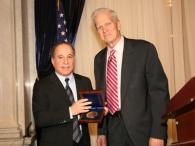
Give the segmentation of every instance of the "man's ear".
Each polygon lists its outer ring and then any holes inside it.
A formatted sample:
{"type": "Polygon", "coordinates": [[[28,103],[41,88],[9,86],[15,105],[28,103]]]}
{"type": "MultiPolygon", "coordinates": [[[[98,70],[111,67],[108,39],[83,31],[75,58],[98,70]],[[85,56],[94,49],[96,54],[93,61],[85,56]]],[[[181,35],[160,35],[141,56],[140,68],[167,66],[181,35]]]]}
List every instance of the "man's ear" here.
{"type": "Polygon", "coordinates": [[[51,62],[53,66],[53,58],[51,56],[51,62]]]}

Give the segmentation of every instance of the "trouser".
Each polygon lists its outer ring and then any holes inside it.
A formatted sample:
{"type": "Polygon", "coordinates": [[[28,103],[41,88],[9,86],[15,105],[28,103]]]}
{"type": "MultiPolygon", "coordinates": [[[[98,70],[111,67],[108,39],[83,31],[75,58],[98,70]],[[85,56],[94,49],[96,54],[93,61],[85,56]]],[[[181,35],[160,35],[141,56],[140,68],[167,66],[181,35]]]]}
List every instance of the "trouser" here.
{"type": "Polygon", "coordinates": [[[125,127],[124,122],[122,118],[122,116],[120,112],[116,112],[114,115],[110,115],[109,113],[108,118],[108,128],[107,135],[108,133],[107,137],[108,136],[107,138],[108,146],[135,146],[128,133],[126,128],[125,127]]]}

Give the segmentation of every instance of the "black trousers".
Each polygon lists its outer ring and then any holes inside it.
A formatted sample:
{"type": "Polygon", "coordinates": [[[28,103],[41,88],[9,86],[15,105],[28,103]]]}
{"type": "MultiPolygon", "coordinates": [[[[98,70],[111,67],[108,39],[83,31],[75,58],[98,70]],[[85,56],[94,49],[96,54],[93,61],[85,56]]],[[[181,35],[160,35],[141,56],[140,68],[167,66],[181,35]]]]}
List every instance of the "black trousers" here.
{"type": "MultiPolygon", "coordinates": [[[[73,141],[73,146],[86,146],[86,144],[81,141],[82,142],[77,143],[73,141]]],[[[87,146],[91,146],[89,145],[91,144],[87,145],[87,146]]]]}
{"type": "Polygon", "coordinates": [[[118,112],[113,115],[108,115],[108,129],[107,138],[108,146],[135,146],[128,133],[126,128],[125,127],[124,122],[122,116],[120,112],[118,112]]]}
{"type": "Polygon", "coordinates": [[[77,142],[73,141],[73,146],[90,146],[91,145],[89,140],[89,142],[85,141],[87,140],[82,137],[79,143],[75,143],[77,142]]]}

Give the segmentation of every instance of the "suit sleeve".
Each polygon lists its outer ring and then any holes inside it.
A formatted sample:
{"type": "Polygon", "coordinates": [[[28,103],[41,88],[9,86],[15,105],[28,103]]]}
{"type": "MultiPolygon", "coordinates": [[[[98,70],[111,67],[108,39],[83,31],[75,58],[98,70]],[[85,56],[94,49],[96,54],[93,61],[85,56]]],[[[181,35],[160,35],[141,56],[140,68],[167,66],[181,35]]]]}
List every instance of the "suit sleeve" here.
{"type": "MultiPolygon", "coordinates": [[[[99,59],[103,59],[97,56],[96,56],[94,60],[94,71],[96,83],[96,89],[100,89],[104,90],[101,88],[105,88],[101,86],[103,85],[102,82],[102,81],[100,77],[100,70],[102,70],[102,67],[101,69],[98,61],[99,59]]],[[[98,135],[106,135],[107,127],[107,123],[106,125],[107,121],[107,117],[104,116],[101,123],[98,124],[98,135]]]]}
{"type": "Polygon", "coordinates": [[[155,138],[166,139],[167,137],[167,121],[162,119],[162,115],[165,113],[167,104],[169,99],[168,83],[167,78],[164,72],[163,68],[159,59],[158,56],[157,52],[154,46],[152,44],[149,46],[149,50],[146,68],[146,75],[148,86],[148,95],[150,103],[152,116],[152,125],[151,134],[150,136],[155,138]]]}
{"type": "Polygon", "coordinates": [[[87,79],[88,87],[89,90],[93,90],[92,86],[91,81],[88,77],[87,79]]]}

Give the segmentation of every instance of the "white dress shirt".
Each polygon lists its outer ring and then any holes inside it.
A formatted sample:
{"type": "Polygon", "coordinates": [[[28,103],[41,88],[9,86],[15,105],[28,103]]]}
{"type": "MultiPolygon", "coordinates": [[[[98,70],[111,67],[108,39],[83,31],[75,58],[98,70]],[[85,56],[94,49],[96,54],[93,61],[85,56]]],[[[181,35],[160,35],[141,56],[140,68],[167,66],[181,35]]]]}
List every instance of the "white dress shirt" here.
{"type": "MultiPolygon", "coordinates": [[[[117,73],[118,77],[117,75],[118,79],[117,77],[118,81],[118,96],[119,106],[119,110],[121,110],[121,77],[122,61],[123,56],[124,44],[124,38],[122,35],[121,38],[117,44],[115,45],[113,49],[116,51],[114,55],[115,55],[117,63],[117,71],[118,75],[117,73]]],[[[108,59],[110,55],[110,52],[112,48],[108,48],[107,55],[107,60],[106,64],[108,63],[108,59]]]]}
{"type": "MultiPolygon", "coordinates": [[[[69,78],[69,82],[67,83],[69,83],[69,87],[70,87],[73,93],[74,101],[77,101],[78,100],[77,93],[76,85],[74,77],[72,73],[68,76],[66,76],[66,77],[59,74],[60,73],[55,72],[57,76],[61,82],[65,89],[66,85],[65,79],[68,78],[69,78]]],[[[73,117],[72,113],[69,107],[70,116],[71,120],[73,117]]]]}
{"type": "MultiPolygon", "coordinates": [[[[78,100],[77,91],[75,80],[74,75],[73,77],[73,73],[72,73],[68,76],[63,76],[56,72],[55,72],[57,76],[61,82],[65,89],[66,85],[65,79],[68,78],[69,78],[69,83],[68,81],[69,86],[71,89],[73,93],[74,99],[74,101],[77,101],[78,100]]],[[[70,109],[70,106],[69,109],[70,119],[73,119],[73,117],[72,113],[70,109]]],[[[82,128],[80,124],[79,128],[80,127],[81,132],[82,132],[82,128]]],[[[80,118],[79,114],[78,116],[77,116],[79,120],[80,118]]]]}

